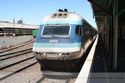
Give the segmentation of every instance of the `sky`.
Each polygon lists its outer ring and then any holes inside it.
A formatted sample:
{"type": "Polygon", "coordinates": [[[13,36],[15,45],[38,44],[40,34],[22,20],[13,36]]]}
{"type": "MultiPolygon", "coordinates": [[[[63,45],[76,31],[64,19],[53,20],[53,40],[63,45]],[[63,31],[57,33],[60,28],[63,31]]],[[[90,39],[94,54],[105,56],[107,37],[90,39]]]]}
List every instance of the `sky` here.
{"type": "Polygon", "coordinates": [[[13,20],[14,18],[16,23],[19,20],[23,20],[24,23],[29,24],[40,25],[40,24],[42,20],[45,16],[55,12],[59,10],[57,9],[65,9],[65,8],[69,10],[67,11],[74,12],[75,12],[81,16],[89,22],[92,26],[96,27],[96,24],[94,18],[92,9],[90,3],[89,4],[88,0],[1,0],[0,3],[0,21],[8,21],[13,22],[13,20]]]}

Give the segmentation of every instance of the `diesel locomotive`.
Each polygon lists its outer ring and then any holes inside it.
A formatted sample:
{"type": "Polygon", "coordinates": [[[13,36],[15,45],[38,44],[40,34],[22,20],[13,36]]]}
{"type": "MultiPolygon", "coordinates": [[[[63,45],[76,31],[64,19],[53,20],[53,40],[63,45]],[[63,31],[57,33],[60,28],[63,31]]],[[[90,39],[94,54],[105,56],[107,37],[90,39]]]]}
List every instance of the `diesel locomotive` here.
{"type": "Polygon", "coordinates": [[[94,36],[97,34],[97,31],[83,18],[79,15],[73,12],[69,12],[65,9],[66,10],[60,10],[55,13],[49,15],[45,17],[42,21],[36,37],[36,41],[34,42],[33,49],[34,55],[39,63],[40,63],[41,67],[41,69],[50,69],[50,70],[54,68],[55,69],[71,69],[75,68],[78,64],[82,56],[84,56],[84,51],[85,53],[87,48],[86,45],[88,41],[93,41],[94,36]]]}

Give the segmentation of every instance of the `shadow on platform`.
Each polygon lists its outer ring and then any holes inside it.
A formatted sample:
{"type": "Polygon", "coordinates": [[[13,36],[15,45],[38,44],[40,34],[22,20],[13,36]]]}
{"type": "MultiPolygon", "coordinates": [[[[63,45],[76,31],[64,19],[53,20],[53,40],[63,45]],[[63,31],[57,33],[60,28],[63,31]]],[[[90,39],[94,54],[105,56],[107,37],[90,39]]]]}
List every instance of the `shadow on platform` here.
{"type": "Polygon", "coordinates": [[[106,52],[106,51],[104,47],[103,41],[101,37],[99,37],[95,51],[95,53],[93,63],[91,70],[91,72],[106,72],[108,68],[108,67],[107,63],[108,65],[107,61],[106,57],[107,59],[106,52]]]}
{"type": "Polygon", "coordinates": [[[118,42],[118,53],[117,62],[118,60],[117,65],[117,70],[114,71],[111,66],[110,64],[111,60],[111,58],[108,53],[107,53],[105,48],[104,47],[103,41],[101,37],[99,37],[95,52],[93,63],[93,65],[91,71],[92,72],[125,72],[125,39],[119,39],[118,42]]]}
{"type": "Polygon", "coordinates": [[[125,72],[125,39],[119,39],[118,42],[118,66],[117,71],[120,72],[125,72]]]}
{"type": "Polygon", "coordinates": [[[118,66],[117,70],[114,71],[109,63],[110,59],[110,57],[107,53],[105,48],[104,47],[103,41],[101,37],[99,37],[96,48],[93,62],[91,70],[89,77],[88,83],[124,83],[125,81],[125,64],[124,66],[125,62],[125,39],[119,39],[118,42],[118,66]]]}

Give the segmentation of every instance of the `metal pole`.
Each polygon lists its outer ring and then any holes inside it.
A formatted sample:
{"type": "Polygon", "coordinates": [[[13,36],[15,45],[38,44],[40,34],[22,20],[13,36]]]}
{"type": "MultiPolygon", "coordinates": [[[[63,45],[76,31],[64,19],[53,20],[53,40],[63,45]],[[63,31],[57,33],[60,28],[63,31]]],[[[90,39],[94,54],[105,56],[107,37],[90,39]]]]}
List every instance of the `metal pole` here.
{"type": "Polygon", "coordinates": [[[4,29],[4,37],[6,37],[6,32],[4,27],[3,31],[4,29]]]}
{"type": "MultiPolygon", "coordinates": [[[[23,22],[22,23],[22,35],[24,35],[23,30],[24,32],[23,27],[23,22]]],[[[22,22],[23,20],[23,18],[22,16],[22,22]]]]}
{"type": "Polygon", "coordinates": [[[114,30],[113,39],[113,69],[117,69],[117,49],[118,45],[117,47],[118,41],[118,0],[115,0],[114,3],[113,16],[113,26],[114,30]]]}
{"type": "Polygon", "coordinates": [[[12,32],[12,36],[15,36],[16,34],[15,21],[15,19],[13,19],[13,28],[15,28],[15,30],[12,32]]]}
{"type": "Polygon", "coordinates": [[[5,28],[1,23],[0,25],[2,26],[1,29],[2,29],[4,33],[4,37],[6,37],[6,33],[5,28]]]}

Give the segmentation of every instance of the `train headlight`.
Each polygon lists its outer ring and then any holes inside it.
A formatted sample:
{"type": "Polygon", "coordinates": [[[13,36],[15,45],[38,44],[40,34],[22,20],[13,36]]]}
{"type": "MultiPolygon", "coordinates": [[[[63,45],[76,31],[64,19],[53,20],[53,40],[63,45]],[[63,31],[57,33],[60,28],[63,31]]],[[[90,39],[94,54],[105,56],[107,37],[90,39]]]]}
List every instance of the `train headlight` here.
{"type": "Polygon", "coordinates": [[[61,55],[68,56],[71,54],[69,53],[64,53],[61,55]]]}
{"type": "Polygon", "coordinates": [[[41,59],[43,55],[42,53],[38,52],[34,52],[34,55],[36,59],[41,59]]]}
{"type": "Polygon", "coordinates": [[[33,55],[36,56],[37,54],[37,52],[33,52],[33,55]]]}
{"type": "Polygon", "coordinates": [[[73,52],[71,53],[63,53],[63,55],[65,60],[68,59],[75,59],[79,57],[80,53],[81,52],[73,52]]]}
{"type": "Polygon", "coordinates": [[[46,56],[46,53],[42,53],[43,56],[46,56]]]}
{"type": "Polygon", "coordinates": [[[62,53],[62,55],[64,58],[69,57],[70,57],[70,53],[62,53]]]}
{"type": "Polygon", "coordinates": [[[62,53],[57,54],[60,56],[62,56],[62,53]]]}

